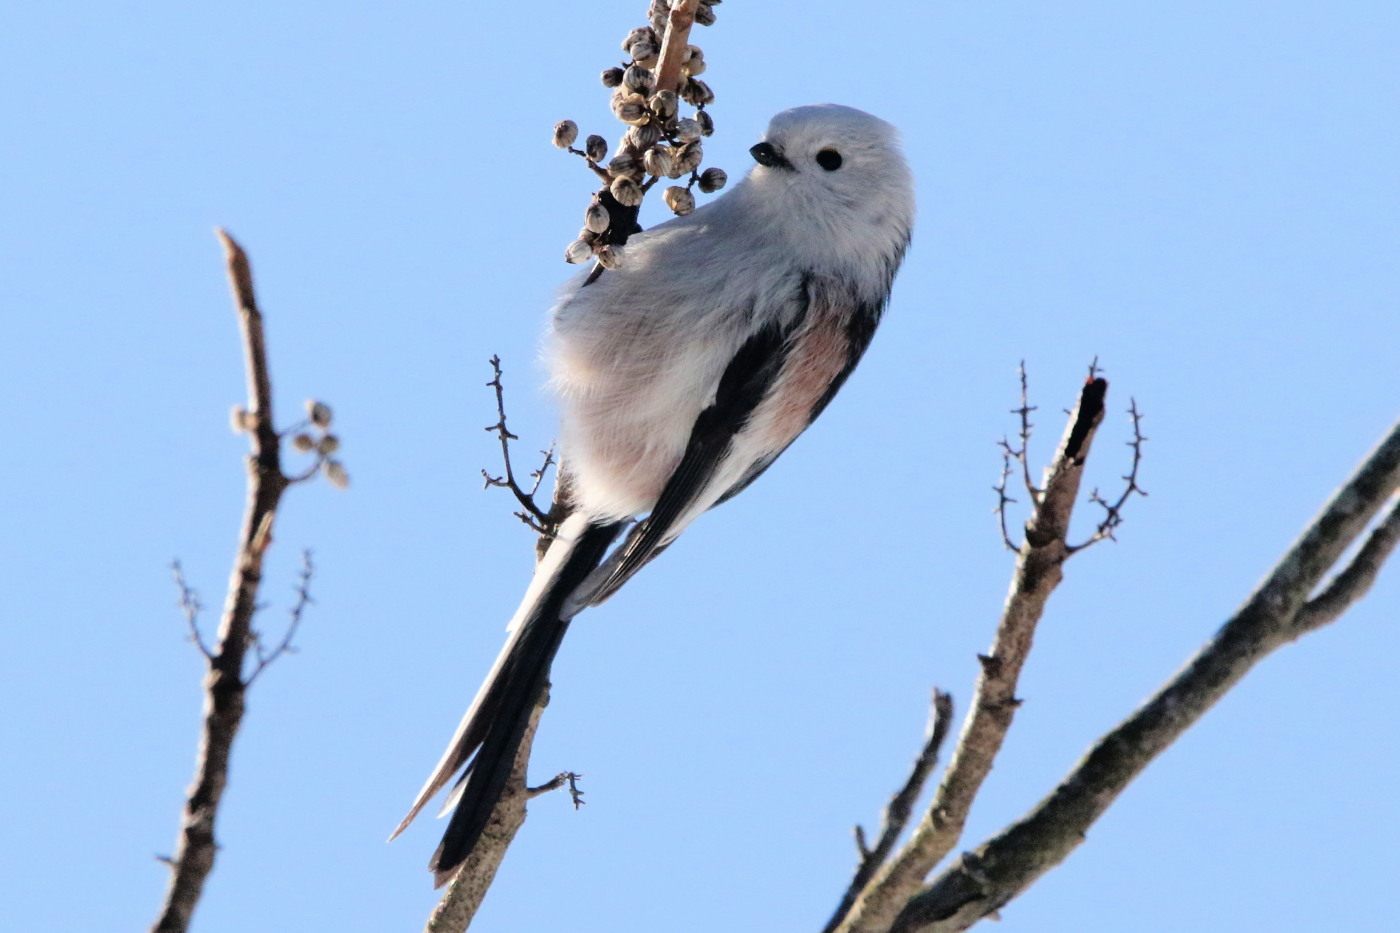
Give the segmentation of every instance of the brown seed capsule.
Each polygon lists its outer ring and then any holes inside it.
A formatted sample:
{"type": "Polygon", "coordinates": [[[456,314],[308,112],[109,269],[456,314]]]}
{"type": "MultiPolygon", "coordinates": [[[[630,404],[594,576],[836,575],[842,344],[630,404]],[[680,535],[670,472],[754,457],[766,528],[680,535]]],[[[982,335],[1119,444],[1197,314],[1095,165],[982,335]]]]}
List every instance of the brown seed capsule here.
{"type": "Polygon", "coordinates": [[[650,27],[639,27],[631,30],[621,44],[621,49],[625,52],[629,51],[633,45],[639,42],[645,42],[654,45],[659,45],[658,33],[650,27]]]}
{"type": "Polygon", "coordinates": [[[694,12],[695,22],[700,25],[705,26],[713,25],[716,20],[715,14],[710,4],[707,3],[703,2],[698,3],[694,12]]]}
{"type": "Polygon", "coordinates": [[[640,185],[633,178],[625,177],[615,178],[610,187],[611,195],[617,200],[619,204],[625,207],[632,207],[639,206],[643,199],[643,192],[640,185]]]}
{"type": "Polygon", "coordinates": [[[643,158],[643,164],[646,171],[656,177],[669,176],[673,167],[672,150],[668,147],[657,146],[645,151],[643,158]]]}
{"type": "Polygon", "coordinates": [[[596,234],[603,234],[608,228],[611,222],[611,218],[606,208],[595,200],[587,209],[585,215],[585,225],[586,229],[596,234]]]}
{"type": "Polygon", "coordinates": [[[703,162],[703,155],[701,143],[698,139],[682,145],[674,156],[675,168],[682,174],[692,172],[703,162]]]}
{"type": "Polygon", "coordinates": [[[340,446],[339,438],[333,434],[327,434],[316,440],[315,447],[317,453],[323,456],[328,456],[336,452],[340,446]]]}
{"type": "Polygon", "coordinates": [[[321,428],[327,428],[332,420],[332,413],[330,407],[320,401],[307,399],[305,403],[305,408],[312,423],[321,428]]]}
{"type": "Polygon", "coordinates": [[[680,186],[670,186],[663,192],[663,200],[674,213],[680,216],[684,216],[693,212],[695,207],[694,198],[688,188],[680,186]]]}
{"type": "Polygon", "coordinates": [[[637,65],[647,68],[654,67],[659,57],[659,46],[650,43],[640,42],[632,46],[629,53],[637,65]]]}
{"type": "Polygon", "coordinates": [[[689,118],[683,118],[677,121],[675,132],[675,137],[683,142],[700,139],[702,133],[702,126],[697,120],[689,118]]]}
{"type": "Polygon", "coordinates": [[[654,90],[656,83],[656,78],[653,72],[639,65],[634,64],[629,66],[624,73],[624,84],[629,90],[643,94],[649,94],[654,90]]]}
{"type": "Polygon", "coordinates": [[[627,132],[626,137],[627,141],[639,151],[646,151],[660,141],[662,132],[657,121],[653,120],[645,124],[631,126],[627,132]]]}
{"type": "Polygon", "coordinates": [[[675,92],[670,90],[661,90],[651,97],[648,104],[656,116],[663,121],[672,119],[677,114],[679,99],[675,92]]]}
{"type": "Polygon", "coordinates": [[[642,177],[644,170],[639,160],[631,150],[624,150],[612,159],[607,166],[608,171],[614,178],[625,177],[638,180],[642,177]]]}
{"type": "Polygon", "coordinates": [[[680,96],[687,102],[697,107],[702,107],[714,102],[714,94],[706,83],[693,77],[687,79],[681,89],[680,96]]]}
{"type": "Polygon", "coordinates": [[[713,134],[714,130],[714,123],[708,112],[700,109],[696,114],[694,119],[700,124],[701,130],[703,136],[709,136],[713,134]]]}
{"type": "Polygon", "coordinates": [[[328,459],[323,462],[322,467],[324,474],[333,487],[340,489],[348,488],[350,482],[348,474],[340,460],[328,459]]]}
{"type": "Polygon", "coordinates": [[[567,149],[573,145],[577,138],[579,130],[575,122],[571,120],[564,120],[554,124],[553,143],[557,148],[567,149]]]}
{"type": "Polygon", "coordinates": [[[602,246],[594,255],[599,264],[606,269],[616,269],[621,263],[621,253],[616,247],[610,246],[602,246]]]}
{"type": "Polygon", "coordinates": [[[566,248],[565,257],[566,262],[573,264],[579,264],[585,262],[589,259],[593,252],[592,246],[588,243],[581,240],[576,240],[566,248]]]}
{"type": "Polygon", "coordinates": [[[299,433],[292,438],[292,445],[295,450],[299,452],[310,452],[315,446],[315,442],[309,434],[303,433],[299,433]]]}
{"type": "Polygon", "coordinates": [[[702,74],[706,71],[707,66],[703,58],[698,58],[682,64],[682,73],[687,76],[693,77],[702,74]]]}
{"type": "Polygon", "coordinates": [[[722,189],[727,182],[727,173],[722,169],[715,167],[707,168],[700,176],[698,185],[703,193],[712,193],[722,189]]]}
{"type": "Polygon", "coordinates": [[[618,87],[622,83],[624,76],[624,72],[622,68],[616,67],[605,69],[601,74],[601,80],[603,85],[610,88],[618,87]]]}
{"type": "Polygon", "coordinates": [[[645,98],[640,94],[635,94],[628,95],[620,100],[615,100],[613,104],[613,110],[618,119],[631,125],[639,125],[650,121],[650,115],[645,105],[645,98]]]}
{"type": "Polygon", "coordinates": [[[607,140],[603,137],[598,135],[590,135],[587,139],[585,145],[585,152],[588,159],[594,162],[600,162],[606,157],[608,146],[607,140]]]}

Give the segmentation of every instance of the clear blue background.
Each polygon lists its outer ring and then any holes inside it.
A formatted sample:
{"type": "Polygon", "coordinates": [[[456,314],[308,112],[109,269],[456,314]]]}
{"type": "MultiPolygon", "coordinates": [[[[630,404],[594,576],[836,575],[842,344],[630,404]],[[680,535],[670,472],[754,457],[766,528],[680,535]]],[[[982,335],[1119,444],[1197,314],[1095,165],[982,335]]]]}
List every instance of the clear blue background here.
{"type": "MultiPolygon", "coordinates": [[[[1091,741],[1145,697],[1214,631],[1399,413],[1400,6],[1392,2],[734,3],[699,37],[718,98],[708,160],[739,176],[771,113],[826,99],[868,108],[901,126],[920,189],[920,225],[886,321],[865,362],[820,423],[751,491],[703,520],[617,599],[579,620],[556,668],[556,693],[535,753],[536,777],[583,771],[589,805],[575,814],[562,793],[538,800],[479,919],[479,930],[817,930],[853,868],[850,824],[872,823],[918,747],[931,685],[965,700],[1012,571],[991,516],[999,435],[1014,429],[1017,361],[1028,361],[1043,463],[1095,354],[1113,383],[1089,482],[1113,488],[1126,463],[1128,397],[1146,412],[1148,499],[1134,502],[1120,540],[1076,558],[1051,605],[1020,691],[1026,702],[969,825],[968,848],[1034,804],[1091,741]]],[[[242,509],[244,440],[228,432],[226,410],[244,397],[237,333],[212,227],[226,225],[252,253],[284,424],[310,395],[334,405],[353,489],[295,488],[281,513],[260,626],[280,630],[301,547],[316,551],[315,599],[298,645],[253,691],[219,830],[222,852],[195,921],[198,931],[418,929],[435,900],[425,865],[439,828],[430,820],[384,845],[493,657],[531,567],[532,541],[503,493],[481,490],[480,468],[497,469],[486,358],[502,355],[522,457],[550,442],[554,419],[537,360],[540,329],[592,184],[582,164],[547,144],[556,119],[616,135],[597,76],[646,3],[28,4],[10,8],[0,46],[0,305],[4,305],[0,702],[0,927],[9,930],[133,930],[149,925],[160,899],[199,726],[201,661],[186,640],[167,566],[177,556],[217,617],[242,509]]],[[[1073,857],[1004,912],[1007,931],[1375,930],[1394,926],[1397,658],[1395,569],[1339,624],[1273,656],[1123,796],[1073,857]]]]}

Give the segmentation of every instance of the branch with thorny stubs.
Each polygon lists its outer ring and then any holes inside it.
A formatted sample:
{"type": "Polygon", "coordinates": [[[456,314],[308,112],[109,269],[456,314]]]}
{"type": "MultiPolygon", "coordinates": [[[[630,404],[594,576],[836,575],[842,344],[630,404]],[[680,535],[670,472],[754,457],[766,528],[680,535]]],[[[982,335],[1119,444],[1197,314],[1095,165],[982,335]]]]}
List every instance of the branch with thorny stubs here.
{"type": "Polygon", "coordinates": [[[172,871],[161,913],[151,929],[157,933],[182,933],[187,930],[216,856],[215,823],[226,785],[233,741],[242,722],[247,688],[266,667],[288,651],[310,597],[311,562],[306,553],[291,618],[283,637],[270,649],[264,648],[253,623],[263,566],[281,496],[289,486],[321,472],[338,488],[349,482],[342,465],[333,456],[340,443],[329,431],[331,410],[318,401],[308,404],[309,422],[320,437],[292,443],[298,449],[317,453],[311,470],[291,477],[283,473],[281,444],[288,433],[274,429],[273,402],[262,315],[256,301],[248,256],[230,236],[219,230],[242,335],[249,403],[234,410],[234,428],[249,435],[251,451],[248,461],[248,498],[228,593],[214,643],[207,642],[198,627],[199,600],[177,561],[173,568],[182,610],[192,639],[206,661],[205,710],[194,779],[184,805],[181,829],[174,854],[161,859],[172,871]],[[254,657],[252,672],[244,672],[251,647],[254,657]]]}
{"type": "Polygon", "coordinates": [[[1128,785],[1270,652],[1332,622],[1366,593],[1400,540],[1400,427],[1398,423],[1323,509],[1242,606],[1186,665],[1124,722],[1102,737],[1043,801],[1018,821],[960,858],[908,899],[890,930],[899,933],[953,933],[988,918],[1058,864],[1085,840],[1087,831],[1128,785]],[[1345,567],[1334,569],[1389,502],[1389,508],[1345,567]]]}
{"type": "MultiPolygon", "coordinates": [[[[927,876],[957,842],[973,802],[1000,749],[1020,701],[1015,696],[1019,674],[1031,648],[1034,632],[1049,598],[1062,577],[1062,565],[1075,552],[1066,540],[1086,461],[1102,418],[1108,383],[1093,372],[1083,388],[1042,486],[1038,490],[1025,478],[1034,505],[1018,550],[1016,570],[990,652],[979,658],[982,667],[955,751],[930,803],[907,843],[868,875],[861,889],[849,891],[826,929],[829,933],[886,932],[927,876]]],[[[999,510],[1004,516],[1012,458],[1024,457],[1031,430],[1022,368],[1023,391],[1020,409],[1021,437],[1019,449],[1003,442],[1004,455],[999,510]]]]}
{"type": "Polygon", "coordinates": [[[507,429],[500,356],[494,355],[489,361],[493,369],[493,379],[486,385],[494,389],[497,408],[498,419],[495,424],[487,426],[484,430],[496,433],[502,450],[504,476],[492,476],[485,468],[481,471],[486,487],[497,487],[509,489],[524,509],[513,514],[528,526],[542,536],[552,536],[556,523],[555,517],[538,506],[536,496],[550,466],[555,464],[553,447],[543,453],[545,458],[540,467],[529,474],[534,483],[528,492],[517,482],[513,469],[509,442],[520,439],[507,429]]]}

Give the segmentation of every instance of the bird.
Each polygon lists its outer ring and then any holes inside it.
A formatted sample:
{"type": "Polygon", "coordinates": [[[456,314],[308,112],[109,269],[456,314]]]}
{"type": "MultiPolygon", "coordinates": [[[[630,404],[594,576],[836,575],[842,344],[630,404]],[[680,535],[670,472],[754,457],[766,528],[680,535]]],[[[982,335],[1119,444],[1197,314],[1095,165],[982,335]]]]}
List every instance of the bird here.
{"type": "Polygon", "coordinates": [[[756,165],[731,191],[690,213],[632,235],[605,274],[575,277],[552,310],[546,349],[552,386],[560,405],[560,482],[566,484],[570,512],[561,520],[507,629],[508,639],[437,765],[391,838],[400,834],[430,800],[461,771],[447,804],[453,813],[430,863],[438,888],[450,880],[478,842],[507,783],[533,709],[548,684],[549,670],[573,617],[610,596],[700,515],[751,485],[826,407],[869,345],[911,238],[915,209],[912,178],[894,126],[864,111],[834,103],[794,107],[777,114],[750,152],[756,165]]]}

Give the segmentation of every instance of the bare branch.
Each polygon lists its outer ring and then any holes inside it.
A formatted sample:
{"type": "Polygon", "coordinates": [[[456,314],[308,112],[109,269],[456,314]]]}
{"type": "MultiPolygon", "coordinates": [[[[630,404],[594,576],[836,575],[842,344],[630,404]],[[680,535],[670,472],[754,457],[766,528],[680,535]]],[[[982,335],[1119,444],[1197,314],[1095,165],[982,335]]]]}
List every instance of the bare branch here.
{"type": "Polygon", "coordinates": [[[674,92],[679,91],[681,82],[681,71],[690,31],[695,21],[695,10],[698,0],[675,0],[671,7],[656,71],[658,89],[668,89],[674,92]]]}
{"type": "Polygon", "coordinates": [[[278,502],[288,483],[281,469],[279,437],[273,425],[272,397],[262,316],[256,302],[247,254],[223,230],[216,231],[225,249],[228,273],[242,333],[249,402],[240,422],[250,437],[251,453],[248,459],[248,498],[227,598],[212,652],[206,650],[208,669],[204,682],[206,703],[195,777],[187,797],[175,854],[168,859],[172,872],[161,914],[152,928],[157,933],[184,933],[216,857],[215,820],[226,784],[232,744],[242,719],[246,686],[242,674],[262,572],[263,557],[271,541],[271,532],[278,502]]]}
{"type": "Polygon", "coordinates": [[[1336,575],[1320,594],[1308,601],[1299,612],[1292,626],[1298,636],[1332,623],[1351,605],[1366,595],[1400,538],[1400,498],[1397,498],[1390,511],[1371,533],[1362,547],[1346,568],[1336,575]]]}
{"type": "Polygon", "coordinates": [[[989,654],[982,658],[983,668],[953,756],[926,812],[906,845],[876,873],[855,901],[845,920],[834,929],[846,933],[886,931],[928,874],[957,842],[975,797],[1001,747],[1019,702],[1014,695],[1020,671],[1030,650],[1035,629],[1049,597],[1062,578],[1062,566],[1071,554],[1065,540],[1091,443],[1103,417],[1107,382],[1094,376],[1085,384],[1026,530],[1012,586],[989,654]]]}
{"type": "Polygon", "coordinates": [[[854,877],[837,908],[824,928],[822,933],[831,933],[838,928],[871,878],[888,857],[904,828],[927,778],[936,765],[939,753],[949,731],[953,710],[952,697],[934,688],[925,743],[904,786],[894,795],[885,809],[879,840],[873,849],[868,846],[863,828],[857,824],[854,831],[861,860],[854,877]]]}
{"type": "Polygon", "coordinates": [[[1257,663],[1275,649],[1328,622],[1364,593],[1400,536],[1400,504],[1394,505],[1351,562],[1316,599],[1308,598],[1332,566],[1347,552],[1380,510],[1400,489],[1400,427],[1398,423],[1219,632],[1178,674],[1124,722],[1101,739],[1043,802],[1019,821],[956,862],[915,895],[888,929],[896,933],[941,933],[964,930],[1002,907],[1070,854],[1082,842],[1089,827],[1144,768],[1199,719],[1257,663]]]}
{"type": "MultiPolygon", "coordinates": [[[[534,795],[526,786],[526,777],[533,740],[548,699],[548,688],[533,711],[504,791],[478,843],[446,888],[424,929],[424,933],[464,933],[479,908],[510,845],[526,818],[526,803],[534,795]]],[[[567,773],[554,780],[568,780],[567,773]]]]}
{"type": "Polygon", "coordinates": [[[578,788],[578,782],[584,775],[575,772],[567,771],[562,772],[546,783],[535,787],[527,788],[527,798],[531,799],[558,790],[567,784],[574,808],[578,809],[587,802],[582,799],[584,792],[578,788]]]}

